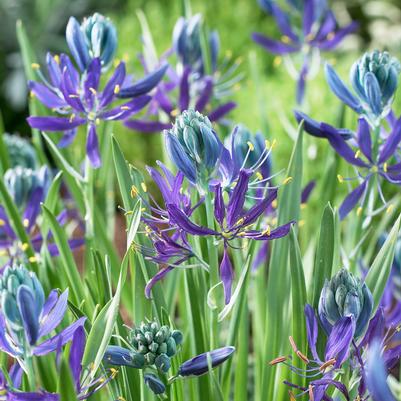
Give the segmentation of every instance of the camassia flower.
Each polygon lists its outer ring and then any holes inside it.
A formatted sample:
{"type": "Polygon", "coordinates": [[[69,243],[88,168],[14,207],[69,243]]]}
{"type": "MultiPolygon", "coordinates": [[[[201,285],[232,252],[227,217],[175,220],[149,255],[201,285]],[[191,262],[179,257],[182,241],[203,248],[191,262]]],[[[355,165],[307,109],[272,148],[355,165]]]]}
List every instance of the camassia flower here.
{"type": "Polygon", "coordinates": [[[50,393],[42,391],[38,392],[27,392],[19,391],[18,389],[21,383],[21,376],[19,373],[14,376],[12,368],[8,375],[11,379],[13,383],[8,383],[3,373],[0,370],[0,394],[1,400],[10,401],[59,401],[59,395],[54,393],[50,393]]]}
{"type": "MultiPolygon", "coordinates": [[[[47,180],[38,180],[29,179],[29,175],[13,174],[13,180],[8,182],[9,190],[13,187],[10,194],[18,205],[17,199],[24,198],[23,206],[20,211],[23,225],[27,233],[30,238],[33,250],[38,255],[32,256],[31,263],[37,261],[44,241],[42,234],[39,229],[38,224],[40,220],[41,203],[45,200],[47,188],[47,180]]],[[[24,262],[26,259],[25,252],[30,244],[22,243],[14,229],[12,224],[5,211],[4,207],[0,204],[0,257],[6,259],[5,265],[1,266],[0,271],[7,265],[11,265],[16,262],[24,262]]],[[[64,226],[76,219],[74,211],[65,208],[56,218],[60,225],[64,226]]],[[[51,256],[55,256],[59,254],[59,250],[53,240],[53,236],[49,232],[46,242],[46,248],[51,256]]],[[[84,242],[83,238],[74,238],[67,241],[72,249],[79,248],[84,242]]],[[[46,175],[43,170],[42,176],[46,175]]]]}
{"type": "Polygon", "coordinates": [[[364,117],[358,119],[358,128],[356,133],[342,129],[337,129],[325,123],[316,121],[302,113],[296,112],[297,121],[304,120],[305,131],[314,136],[327,139],[330,144],[339,155],[355,169],[356,176],[348,178],[338,175],[339,183],[356,181],[357,185],[344,200],[339,209],[340,219],[345,218],[350,211],[359,204],[358,213],[361,213],[365,205],[370,184],[373,182],[383,206],[373,211],[373,206],[369,202],[366,214],[372,216],[391,206],[385,198],[381,187],[383,180],[395,185],[401,185],[401,164],[398,157],[398,151],[401,140],[401,117],[397,121],[391,114],[390,125],[391,129],[389,133],[383,128],[373,131],[364,117]]]}
{"type": "Polygon", "coordinates": [[[275,18],[277,25],[283,36],[280,41],[272,39],[260,33],[253,33],[251,39],[271,53],[281,56],[299,55],[301,59],[301,67],[298,73],[290,57],[286,57],[286,64],[290,73],[297,79],[297,104],[302,103],[304,96],[306,79],[316,74],[320,63],[320,51],[330,51],[336,48],[346,36],[356,30],[357,24],[353,22],[343,28],[339,28],[333,11],[329,9],[326,0],[302,0],[298,2],[288,1],[289,11],[284,10],[278,5],[276,0],[259,0],[259,3],[264,10],[275,18]]]}
{"type": "MultiPolygon", "coordinates": [[[[294,373],[299,375],[308,379],[308,387],[301,387],[286,380],[284,383],[293,389],[301,391],[300,396],[304,394],[309,395],[310,400],[319,401],[326,400],[326,393],[330,386],[334,386],[338,390],[349,400],[348,389],[339,381],[334,379],[336,373],[348,359],[350,353],[350,349],[355,331],[355,319],[351,316],[346,316],[339,319],[328,336],[323,361],[319,356],[317,351],[318,329],[318,322],[312,307],[306,304],[305,312],[307,331],[307,337],[310,350],[313,359],[311,360],[303,353],[298,348],[290,336],[290,342],[294,352],[307,366],[305,369],[301,369],[288,362],[293,357],[289,356],[279,357],[269,363],[273,366],[277,364],[282,363],[289,367],[294,373]]],[[[294,397],[293,393],[290,394],[294,397]]]]}
{"type": "Polygon", "coordinates": [[[152,90],[163,77],[166,67],[164,66],[128,87],[124,85],[125,77],[125,65],[122,61],[115,69],[114,72],[102,90],[99,90],[101,74],[101,62],[99,58],[94,58],[85,72],[80,75],[67,55],[55,56],[48,54],[47,59],[47,66],[50,83],[39,70],[40,66],[36,65],[43,82],[29,81],[30,92],[37,97],[44,105],[56,112],[60,116],[32,116],[28,118],[29,126],[45,131],[64,131],[65,135],[58,146],[67,146],[74,140],[78,126],[87,126],[87,138],[86,149],[87,155],[93,167],[99,167],[101,163],[98,144],[97,127],[101,121],[122,120],[144,108],[152,98],[145,94],[152,90]],[[132,98],[131,100],[119,105],[112,105],[117,98],[132,98]]]}
{"type": "Polygon", "coordinates": [[[238,86],[243,76],[237,73],[240,60],[230,63],[229,57],[225,58],[222,63],[218,65],[219,37],[216,31],[205,34],[207,51],[204,51],[202,40],[202,17],[199,13],[189,18],[181,17],[176,23],[173,34],[172,50],[167,51],[158,61],[156,56],[149,51],[154,46],[144,46],[143,62],[146,70],[150,70],[164,63],[168,57],[169,65],[166,74],[166,80],[158,85],[149,107],[146,116],[127,120],[124,125],[141,132],[155,132],[170,128],[177,115],[188,109],[193,109],[207,116],[210,121],[225,123],[224,117],[237,105],[232,101],[225,101],[238,86]],[[176,61],[170,59],[173,52],[176,56],[176,61]],[[208,65],[208,70],[204,67],[208,65]]]}
{"type": "Polygon", "coordinates": [[[244,210],[245,202],[249,186],[249,180],[253,173],[251,170],[242,169],[239,174],[239,177],[233,190],[229,195],[229,199],[226,205],[223,198],[223,190],[219,183],[215,188],[214,215],[220,230],[215,230],[214,228],[201,226],[193,222],[180,208],[173,204],[166,205],[170,216],[170,217],[182,230],[191,235],[198,236],[214,236],[222,241],[224,245],[224,253],[220,267],[220,275],[223,283],[225,295],[225,302],[228,303],[231,298],[231,290],[233,278],[233,270],[228,251],[232,241],[238,239],[245,239],[261,241],[270,241],[287,235],[293,222],[288,223],[273,229],[268,226],[262,230],[251,228],[271,205],[277,196],[277,189],[271,189],[266,196],[259,200],[248,210],[244,210]]]}
{"type": "Polygon", "coordinates": [[[42,286],[33,272],[29,272],[23,265],[6,268],[0,280],[0,295],[1,301],[0,324],[0,350],[18,359],[21,366],[25,371],[24,359],[33,355],[39,356],[47,354],[56,350],[71,340],[76,329],[84,324],[86,318],[80,318],[59,333],[48,339],[40,340],[52,333],[59,325],[63,319],[67,309],[68,289],[59,296],[56,290],[52,291],[46,300],[42,286]]]}

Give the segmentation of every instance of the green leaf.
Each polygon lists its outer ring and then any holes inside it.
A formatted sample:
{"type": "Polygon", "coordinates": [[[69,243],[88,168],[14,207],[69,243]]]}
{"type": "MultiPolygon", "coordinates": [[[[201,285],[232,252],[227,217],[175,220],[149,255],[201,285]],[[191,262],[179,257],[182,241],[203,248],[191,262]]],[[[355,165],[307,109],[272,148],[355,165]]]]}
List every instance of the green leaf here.
{"type": "Polygon", "coordinates": [[[77,398],[75,390],[75,386],[74,382],[68,362],[68,359],[66,353],[64,353],[64,357],[62,358],[61,363],[58,384],[58,388],[57,392],[60,396],[60,401],[77,401],[77,398]]]}
{"type": "Polygon", "coordinates": [[[131,218],[129,223],[129,227],[127,235],[127,251],[129,250],[133,242],[137,232],[140,223],[141,215],[141,206],[142,204],[140,200],[138,200],[133,209],[131,218]]]}
{"type": "Polygon", "coordinates": [[[321,221],[319,239],[315,259],[314,269],[313,273],[311,301],[314,308],[316,310],[318,306],[321,291],[323,287],[325,280],[331,278],[333,265],[336,258],[334,257],[335,247],[335,214],[329,202],[324,209],[321,221]]]}
{"type": "Polygon", "coordinates": [[[376,311],[381,299],[388,280],[393,262],[396,244],[400,228],[401,215],[400,215],[391,230],[387,238],[373,262],[369,270],[365,280],[366,284],[373,294],[374,304],[374,308],[372,315],[376,311]]]}
{"type": "MultiPolygon", "coordinates": [[[[294,228],[292,228],[290,235],[290,258],[291,280],[292,313],[292,337],[299,348],[306,356],[307,350],[307,346],[306,327],[304,313],[304,308],[307,302],[305,279],[300,249],[294,228]]],[[[293,374],[293,383],[304,386],[306,380],[299,375],[293,374]]],[[[303,368],[305,363],[295,356],[293,361],[296,367],[303,368]]]]}
{"type": "Polygon", "coordinates": [[[88,336],[83,358],[83,366],[92,366],[91,372],[88,376],[88,380],[93,379],[96,374],[97,370],[101,364],[104,354],[109,343],[114,330],[114,326],[116,321],[119,310],[120,299],[122,288],[125,282],[126,278],[128,263],[128,256],[126,255],[122,262],[119,279],[115,294],[111,300],[105,305],[98,315],[88,336]]]}
{"type": "MultiPolygon", "coordinates": [[[[71,250],[69,246],[66,234],[59,224],[53,213],[44,205],[42,205],[43,214],[49,225],[59,252],[62,270],[72,291],[72,299],[78,306],[82,300],[86,300],[84,289],[82,284],[82,280],[79,274],[77,265],[76,264],[71,250]]],[[[87,303],[91,306],[91,301],[87,299],[87,303]]],[[[88,310],[88,305],[86,305],[86,310],[88,310]]]]}

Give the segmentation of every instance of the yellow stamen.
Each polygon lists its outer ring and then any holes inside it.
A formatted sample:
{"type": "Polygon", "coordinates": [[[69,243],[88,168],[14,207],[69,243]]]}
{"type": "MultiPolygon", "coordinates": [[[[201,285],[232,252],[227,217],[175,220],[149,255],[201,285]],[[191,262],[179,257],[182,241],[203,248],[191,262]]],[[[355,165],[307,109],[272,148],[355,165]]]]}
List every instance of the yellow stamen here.
{"type": "Polygon", "coordinates": [[[383,166],[383,171],[387,173],[388,167],[387,163],[384,163],[383,166]]]}
{"type": "Polygon", "coordinates": [[[113,63],[114,67],[118,67],[118,66],[121,62],[121,60],[116,58],[113,63]]]}
{"type": "Polygon", "coordinates": [[[308,390],[310,401],[314,401],[314,399],[313,386],[311,385],[309,385],[308,390]]]}
{"type": "Polygon", "coordinates": [[[3,219],[0,219],[0,226],[4,226],[6,223],[3,219]]]}
{"type": "Polygon", "coordinates": [[[257,179],[259,180],[263,180],[263,176],[260,172],[256,172],[256,174],[255,174],[257,179]]]}
{"type": "Polygon", "coordinates": [[[124,397],[120,396],[117,398],[117,401],[126,401],[126,399],[124,397]]]}
{"type": "Polygon", "coordinates": [[[29,226],[29,221],[26,217],[23,221],[23,225],[25,228],[29,226]]]}
{"type": "Polygon", "coordinates": [[[28,258],[29,262],[32,263],[36,263],[37,261],[37,260],[36,256],[32,256],[28,258]]]}
{"type": "Polygon", "coordinates": [[[335,37],[335,33],[333,32],[331,32],[327,34],[326,39],[330,41],[331,40],[335,37]]]}
{"type": "Polygon", "coordinates": [[[71,94],[70,93],[69,98],[73,99],[74,98],[79,98],[79,95],[77,94],[71,94]]]}
{"type": "Polygon", "coordinates": [[[95,95],[97,94],[97,91],[92,87],[89,88],[89,89],[92,94],[95,95]]]}
{"type": "Polygon", "coordinates": [[[58,54],[55,54],[53,57],[56,63],[59,64],[60,64],[60,58],[58,54]]]}
{"type": "Polygon", "coordinates": [[[242,225],[244,223],[245,219],[246,218],[240,218],[236,223],[236,225],[242,225]]]}
{"type": "Polygon", "coordinates": [[[394,207],[394,206],[395,205],[391,204],[387,207],[386,212],[388,214],[389,214],[393,211],[394,207]]]}
{"type": "Polygon", "coordinates": [[[31,66],[31,68],[35,70],[40,69],[40,64],[36,63],[32,63],[31,66]]]}
{"type": "Polygon", "coordinates": [[[274,199],[272,203],[272,206],[275,210],[277,208],[278,204],[278,203],[277,199],[274,199]]]}
{"type": "Polygon", "coordinates": [[[249,148],[249,149],[251,152],[254,151],[254,144],[253,146],[252,142],[248,141],[247,144],[249,148]]]}
{"type": "Polygon", "coordinates": [[[138,191],[137,187],[134,185],[132,185],[131,189],[130,194],[132,198],[136,198],[139,192],[138,191]]]}
{"type": "Polygon", "coordinates": [[[341,182],[341,185],[344,181],[343,175],[342,177],[339,173],[337,176],[337,178],[340,184],[341,182]]]}
{"type": "Polygon", "coordinates": [[[293,178],[290,176],[286,178],[285,178],[283,182],[283,185],[285,185],[291,182],[293,178]]]}
{"type": "Polygon", "coordinates": [[[130,110],[130,107],[128,106],[121,106],[121,108],[120,106],[121,110],[130,110]]]}
{"type": "Polygon", "coordinates": [[[312,33],[311,33],[306,36],[306,40],[309,41],[313,40],[315,37],[316,36],[312,33]]]}
{"type": "Polygon", "coordinates": [[[141,186],[142,190],[145,192],[147,192],[147,187],[145,183],[143,182],[142,181],[141,186]]]}
{"type": "Polygon", "coordinates": [[[296,397],[294,395],[292,391],[288,390],[288,394],[289,394],[290,401],[296,401],[296,397]]]}
{"type": "Polygon", "coordinates": [[[0,250],[0,257],[5,256],[9,255],[7,254],[9,253],[5,250],[0,250]]]}
{"type": "Polygon", "coordinates": [[[358,207],[357,212],[357,216],[360,216],[362,213],[362,209],[363,211],[362,207],[358,207]]]}
{"type": "Polygon", "coordinates": [[[29,92],[29,96],[31,99],[35,98],[35,93],[32,91],[29,92]]]}
{"type": "Polygon", "coordinates": [[[181,112],[177,109],[173,109],[170,113],[170,115],[173,117],[175,117],[181,112]]]}
{"type": "Polygon", "coordinates": [[[305,203],[301,203],[300,207],[302,211],[303,210],[307,207],[307,204],[305,203]]]}
{"type": "Polygon", "coordinates": [[[378,172],[378,167],[376,166],[372,166],[371,168],[371,172],[376,173],[378,172]]]}
{"type": "Polygon", "coordinates": [[[291,40],[288,36],[284,35],[281,37],[281,41],[284,43],[288,43],[287,44],[291,42],[291,40]]]}
{"type": "Polygon", "coordinates": [[[118,370],[114,368],[110,368],[110,370],[112,378],[113,378],[117,375],[118,371],[118,370]]]}
{"type": "Polygon", "coordinates": [[[282,61],[282,57],[278,56],[276,56],[273,61],[273,66],[275,67],[279,67],[281,65],[282,61]]]}
{"type": "Polygon", "coordinates": [[[98,125],[100,124],[100,119],[98,118],[95,119],[95,124],[98,125]]]}
{"type": "Polygon", "coordinates": [[[120,85],[116,84],[118,85],[115,85],[114,90],[114,94],[118,94],[120,91],[120,85]]]}
{"type": "Polygon", "coordinates": [[[25,252],[29,247],[28,243],[24,243],[20,244],[20,246],[21,250],[25,252]]]}
{"type": "Polygon", "coordinates": [[[70,119],[69,117],[69,121],[71,124],[74,120],[76,116],[75,114],[71,114],[70,119]]]}
{"type": "Polygon", "coordinates": [[[307,364],[309,363],[309,359],[300,351],[298,350],[296,353],[299,358],[304,362],[307,364]]]}
{"type": "Polygon", "coordinates": [[[355,153],[354,157],[355,159],[359,158],[361,152],[359,151],[361,150],[357,150],[355,153]]]}
{"type": "Polygon", "coordinates": [[[123,60],[126,62],[128,62],[130,58],[127,52],[123,54],[123,60]]]}
{"type": "Polygon", "coordinates": [[[271,227],[268,225],[265,230],[261,233],[262,236],[266,236],[264,235],[270,236],[271,232],[271,227]]]}
{"type": "Polygon", "coordinates": [[[319,370],[323,372],[329,367],[333,366],[334,364],[335,366],[336,361],[337,360],[333,358],[325,362],[320,366],[319,370]]]}

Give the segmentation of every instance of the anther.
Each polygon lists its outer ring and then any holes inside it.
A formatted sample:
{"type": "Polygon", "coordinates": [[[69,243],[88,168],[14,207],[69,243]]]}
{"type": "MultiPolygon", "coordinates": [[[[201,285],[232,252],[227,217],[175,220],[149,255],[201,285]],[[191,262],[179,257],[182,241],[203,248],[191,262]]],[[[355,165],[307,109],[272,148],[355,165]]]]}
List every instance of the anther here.
{"type": "Polygon", "coordinates": [[[287,357],[285,356],[281,356],[279,357],[278,357],[269,362],[270,367],[275,365],[286,361],[287,359],[287,357]]]}

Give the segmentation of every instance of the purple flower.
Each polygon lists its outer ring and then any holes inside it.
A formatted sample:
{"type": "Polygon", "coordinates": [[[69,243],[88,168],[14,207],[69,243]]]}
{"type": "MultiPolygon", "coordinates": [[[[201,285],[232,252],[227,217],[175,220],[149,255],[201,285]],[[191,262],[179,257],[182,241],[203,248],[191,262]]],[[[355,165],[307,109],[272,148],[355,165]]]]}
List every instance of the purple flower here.
{"type": "Polygon", "coordinates": [[[209,361],[210,359],[211,368],[215,368],[223,363],[231,357],[235,350],[235,347],[231,346],[221,348],[217,349],[198,355],[180,365],[178,375],[186,377],[189,376],[200,376],[209,372],[209,361]]]}
{"type": "Polygon", "coordinates": [[[2,397],[5,401],[59,401],[59,395],[42,391],[38,392],[25,392],[15,389],[20,387],[21,377],[15,377],[13,374],[13,370],[12,368],[8,375],[11,377],[12,383],[7,383],[4,374],[0,370],[0,393],[2,397]]]}
{"type": "Polygon", "coordinates": [[[67,308],[68,289],[59,296],[54,289],[45,301],[43,289],[35,274],[26,270],[23,266],[6,268],[1,279],[0,289],[1,301],[0,324],[0,349],[4,352],[21,360],[21,366],[24,370],[23,358],[27,355],[34,355],[38,356],[47,354],[56,350],[71,340],[77,328],[83,326],[86,318],[81,318],[63,330],[58,334],[48,339],[40,340],[52,333],[59,325],[63,319],[67,308]]]}
{"type": "Polygon", "coordinates": [[[383,127],[372,136],[372,130],[367,121],[362,116],[358,121],[358,128],[356,133],[343,129],[338,129],[323,122],[317,122],[301,112],[295,112],[298,121],[304,120],[304,129],[313,136],[327,139],[333,149],[347,162],[354,167],[357,174],[355,178],[346,178],[338,176],[340,182],[349,181],[357,181],[357,185],[344,200],[339,210],[340,218],[344,219],[350,211],[360,204],[359,211],[362,211],[370,181],[377,176],[377,189],[383,207],[375,211],[371,210],[368,214],[372,215],[389,206],[381,188],[382,182],[386,181],[392,184],[401,185],[401,164],[398,158],[398,151],[401,140],[401,118],[391,122],[391,129],[388,133],[383,127]]]}
{"type": "MultiPolygon", "coordinates": [[[[242,79],[242,75],[235,72],[240,64],[238,60],[231,65],[227,58],[222,64],[228,67],[223,71],[218,69],[217,61],[219,48],[219,39],[216,31],[211,32],[208,36],[208,54],[210,59],[211,71],[205,71],[206,60],[201,44],[201,34],[202,30],[201,15],[198,14],[188,19],[182,17],[178,20],[174,29],[172,50],[168,51],[155,63],[160,65],[174,52],[177,57],[177,61],[175,67],[171,62],[166,74],[167,79],[159,85],[149,107],[149,111],[145,117],[126,120],[125,125],[130,128],[142,132],[155,132],[170,128],[177,115],[188,109],[193,109],[205,115],[213,122],[219,121],[224,123],[225,116],[237,106],[233,101],[226,102],[222,100],[231,95],[233,88],[237,87],[238,82],[242,79]]],[[[154,56],[147,56],[148,49],[145,47],[143,59],[145,70],[149,70],[155,64],[154,56]],[[148,60],[152,60],[152,65],[148,60]]]]}
{"type": "Polygon", "coordinates": [[[78,399],[81,400],[87,399],[105,386],[114,378],[117,372],[114,368],[106,369],[98,376],[92,379],[88,379],[88,371],[89,367],[82,366],[82,360],[84,353],[86,342],[85,331],[83,326],[79,326],[73,334],[69,358],[69,364],[75,387],[76,394],[78,399]]]}
{"type": "Polygon", "coordinates": [[[336,48],[346,36],[356,30],[357,24],[353,22],[343,28],[339,28],[337,21],[332,10],[329,9],[325,0],[303,0],[299,3],[288,2],[290,8],[289,12],[284,11],[275,0],[261,0],[260,4],[264,10],[275,18],[278,27],[283,36],[280,41],[269,38],[259,33],[253,33],[252,38],[255,42],[271,53],[282,56],[296,54],[300,54],[302,58],[302,65],[298,74],[297,93],[297,104],[302,103],[304,96],[306,79],[310,76],[314,68],[313,63],[314,59],[318,58],[320,52],[325,51],[330,51],[336,48]],[[297,21],[301,21],[300,27],[297,21]]]}
{"type": "MultiPolygon", "coordinates": [[[[32,190],[27,200],[26,206],[22,212],[22,222],[27,233],[30,238],[33,250],[36,254],[31,262],[37,261],[42,247],[45,241],[38,227],[38,219],[40,215],[41,208],[41,204],[45,199],[46,194],[45,191],[46,188],[40,186],[32,190]]],[[[15,262],[23,262],[25,259],[25,251],[29,245],[20,241],[18,236],[14,230],[12,224],[3,208],[0,204],[0,256],[8,258],[6,264],[0,268],[0,273],[6,265],[11,265],[15,262]]],[[[74,211],[65,208],[56,218],[59,224],[64,227],[68,223],[77,219],[74,211]]],[[[53,237],[50,232],[46,240],[46,247],[51,256],[55,256],[59,254],[59,250],[53,241],[53,237]]],[[[70,248],[75,249],[83,245],[84,241],[83,238],[75,238],[68,241],[70,248]]]]}
{"type": "Polygon", "coordinates": [[[308,366],[305,370],[297,368],[286,360],[292,357],[280,357],[270,362],[270,366],[278,363],[282,363],[289,367],[294,373],[307,378],[309,382],[307,387],[300,387],[288,381],[283,382],[290,387],[299,390],[304,394],[310,394],[310,398],[316,401],[326,400],[326,393],[330,386],[334,386],[349,400],[347,388],[340,382],[334,379],[336,372],[341,369],[344,363],[348,360],[355,331],[355,319],[351,316],[343,317],[336,323],[327,339],[323,361],[319,356],[317,351],[318,329],[318,322],[313,309],[310,305],[305,305],[305,312],[307,331],[307,337],[310,351],[313,359],[311,360],[299,350],[291,337],[290,338],[291,345],[296,355],[308,366]]]}
{"type": "Polygon", "coordinates": [[[102,90],[99,89],[101,77],[101,62],[99,58],[94,58],[90,63],[86,71],[80,75],[67,55],[55,56],[48,54],[47,59],[47,65],[49,81],[40,73],[43,82],[29,81],[29,87],[32,93],[46,106],[56,112],[59,116],[55,117],[45,116],[46,117],[33,116],[29,117],[28,121],[31,127],[45,131],[64,131],[64,136],[58,146],[67,146],[74,140],[78,126],[83,125],[87,127],[87,136],[86,151],[93,167],[99,167],[101,163],[98,145],[97,127],[101,121],[122,120],[144,108],[149,103],[150,99],[146,94],[156,86],[162,78],[167,67],[165,64],[159,70],[147,76],[130,87],[125,86],[125,65],[122,61],[115,69],[112,75],[102,90]],[[112,105],[117,97],[131,97],[131,101],[118,105],[112,105]]]}
{"type": "Polygon", "coordinates": [[[287,235],[293,222],[280,226],[272,230],[269,225],[262,230],[251,228],[272,204],[277,196],[277,189],[273,189],[269,190],[267,195],[256,201],[254,205],[247,210],[244,209],[252,171],[243,169],[239,173],[239,178],[229,196],[229,200],[226,205],[223,199],[223,191],[221,185],[217,184],[215,188],[214,213],[216,221],[220,228],[218,231],[212,228],[200,226],[193,222],[180,208],[173,204],[166,205],[171,219],[184,231],[188,234],[198,236],[215,236],[223,241],[224,245],[224,255],[220,267],[220,275],[223,283],[226,303],[230,302],[233,277],[233,272],[228,252],[232,240],[239,239],[248,239],[260,241],[270,241],[287,235]]]}

